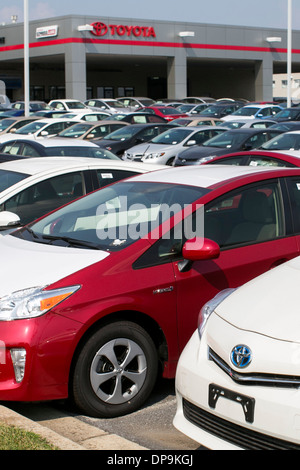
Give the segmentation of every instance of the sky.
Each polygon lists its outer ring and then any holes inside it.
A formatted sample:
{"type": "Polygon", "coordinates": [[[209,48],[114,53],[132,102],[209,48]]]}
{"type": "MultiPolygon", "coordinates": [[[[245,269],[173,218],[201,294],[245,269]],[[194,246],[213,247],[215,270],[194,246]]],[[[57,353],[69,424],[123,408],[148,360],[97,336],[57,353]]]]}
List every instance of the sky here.
{"type": "MultiPolygon", "coordinates": [[[[288,0],[188,0],[184,1],[180,0],[111,0],[107,1],[95,0],[28,0],[29,10],[29,20],[48,18],[72,14],[102,17],[112,17],[153,20],[189,22],[246,26],[287,29],[287,18],[288,0]]],[[[24,0],[0,0],[0,23],[11,23],[11,15],[17,15],[17,22],[23,22],[24,0]]],[[[300,0],[292,0],[292,28],[300,31],[300,0]]]]}

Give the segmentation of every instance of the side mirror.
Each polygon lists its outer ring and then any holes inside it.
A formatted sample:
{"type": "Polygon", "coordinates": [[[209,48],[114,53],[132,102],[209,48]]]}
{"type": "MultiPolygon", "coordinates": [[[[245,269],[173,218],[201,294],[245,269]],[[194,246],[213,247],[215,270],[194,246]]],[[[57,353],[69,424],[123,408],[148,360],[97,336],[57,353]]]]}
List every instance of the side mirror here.
{"type": "Polygon", "coordinates": [[[218,244],[214,241],[206,238],[198,237],[194,238],[186,241],[182,249],[182,253],[184,260],[178,264],[178,267],[181,272],[188,271],[191,266],[193,261],[205,260],[209,260],[218,258],[220,254],[220,248],[218,244]]]}
{"type": "Polygon", "coordinates": [[[0,230],[5,230],[19,226],[21,224],[20,219],[18,215],[8,211],[1,211],[0,214],[0,230]]]}
{"type": "Polygon", "coordinates": [[[187,141],[186,145],[188,146],[192,146],[196,144],[196,140],[190,140],[188,141],[187,141]]]}
{"type": "Polygon", "coordinates": [[[218,244],[214,241],[207,238],[196,237],[186,241],[183,247],[182,252],[184,259],[192,261],[201,260],[215,259],[219,257],[220,253],[220,248],[218,244]]]}

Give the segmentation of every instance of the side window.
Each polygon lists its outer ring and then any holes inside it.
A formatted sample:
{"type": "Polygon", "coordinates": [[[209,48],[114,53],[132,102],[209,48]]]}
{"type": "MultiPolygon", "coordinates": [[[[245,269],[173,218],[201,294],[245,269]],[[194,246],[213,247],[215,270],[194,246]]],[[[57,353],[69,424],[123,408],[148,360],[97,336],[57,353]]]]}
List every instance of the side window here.
{"type": "Polygon", "coordinates": [[[83,176],[81,172],[75,172],[69,174],[57,176],[33,185],[14,196],[5,202],[1,209],[10,211],[16,213],[20,218],[22,224],[26,224],[39,217],[71,201],[84,194],[85,194],[85,190],[83,176]]]}
{"type": "Polygon", "coordinates": [[[137,173],[132,171],[126,170],[116,170],[112,169],[112,170],[99,169],[98,171],[97,169],[97,176],[99,187],[102,187],[120,180],[133,176],[137,175],[137,173]]]}
{"type": "Polygon", "coordinates": [[[9,144],[5,145],[1,151],[3,153],[14,155],[20,155],[20,153],[22,148],[22,144],[20,143],[14,142],[13,144],[9,144]]]}
{"type": "MultiPolygon", "coordinates": [[[[193,235],[204,236],[217,242],[221,248],[230,248],[240,245],[251,244],[271,240],[284,235],[284,226],[283,213],[279,183],[277,181],[267,183],[263,185],[252,185],[239,191],[235,191],[208,204],[204,210],[204,230],[202,224],[197,221],[203,221],[200,214],[203,209],[201,208],[191,216],[193,221],[185,223],[185,227],[191,227],[193,235]]],[[[182,232],[182,227],[179,223],[179,229],[173,229],[160,239],[135,262],[133,266],[136,269],[162,264],[182,259],[182,247],[185,241],[186,230],[182,232]]]]}
{"type": "Polygon", "coordinates": [[[295,178],[290,178],[287,180],[289,189],[293,217],[294,229],[295,233],[300,233],[300,177],[293,177],[295,178]]]}
{"type": "Polygon", "coordinates": [[[271,240],[284,235],[285,233],[281,193],[278,182],[267,182],[260,185],[251,186],[244,188],[240,192],[236,191],[219,199],[215,202],[207,207],[205,211],[205,236],[214,240],[222,247],[229,247],[233,245],[244,244],[249,244],[271,240]]]}
{"type": "Polygon", "coordinates": [[[23,156],[32,157],[39,157],[39,153],[30,145],[26,144],[23,145],[22,154],[23,156]]]}
{"type": "Polygon", "coordinates": [[[264,156],[257,156],[252,155],[249,159],[249,166],[265,166],[286,167],[294,167],[294,165],[290,163],[283,160],[273,158],[264,156]]]}
{"type": "Polygon", "coordinates": [[[244,160],[244,156],[239,156],[235,157],[231,157],[220,159],[218,159],[214,161],[209,161],[209,164],[213,164],[230,165],[243,165],[244,160]]]}
{"type": "Polygon", "coordinates": [[[252,148],[250,149],[256,148],[262,145],[268,138],[266,133],[259,133],[261,134],[257,134],[248,139],[246,143],[247,147],[248,148],[252,148]]]}

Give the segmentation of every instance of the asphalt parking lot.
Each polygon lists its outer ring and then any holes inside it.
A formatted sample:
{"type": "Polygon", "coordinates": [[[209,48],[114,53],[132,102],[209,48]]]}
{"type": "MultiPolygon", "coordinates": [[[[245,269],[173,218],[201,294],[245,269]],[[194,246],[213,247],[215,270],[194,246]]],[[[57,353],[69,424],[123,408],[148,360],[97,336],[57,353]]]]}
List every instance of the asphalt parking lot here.
{"type": "Polygon", "coordinates": [[[135,443],[147,449],[161,451],[183,450],[187,451],[200,450],[204,450],[204,448],[175,429],[172,422],[176,409],[176,400],[175,395],[174,380],[162,380],[158,382],[153,394],[143,408],[133,413],[122,417],[110,419],[98,419],[78,414],[68,403],[60,402],[21,404],[22,403],[9,404],[9,407],[20,414],[30,419],[43,425],[47,422],[60,418],[67,417],[74,417],[79,420],[102,430],[108,433],[117,435],[127,440],[135,443]]]}

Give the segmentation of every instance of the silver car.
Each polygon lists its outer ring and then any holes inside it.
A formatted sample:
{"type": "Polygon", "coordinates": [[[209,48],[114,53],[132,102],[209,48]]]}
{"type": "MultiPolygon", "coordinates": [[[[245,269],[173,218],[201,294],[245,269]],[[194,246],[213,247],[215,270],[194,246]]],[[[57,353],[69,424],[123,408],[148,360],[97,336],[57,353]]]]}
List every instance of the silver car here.
{"type": "Polygon", "coordinates": [[[140,144],[131,148],[124,152],[123,160],[128,160],[141,161],[145,163],[158,164],[172,165],[178,153],[188,147],[195,145],[201,145],[207,140],[227,130],[225,127],[209,126],[191,127],[176,127],[166,131],[146,143],[140,144]]]}

